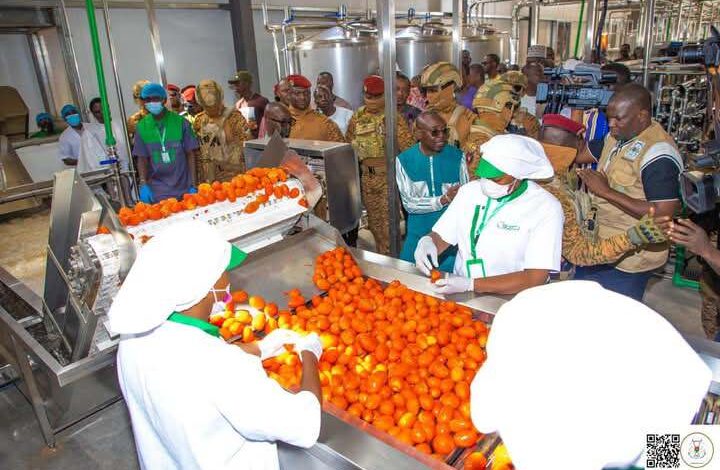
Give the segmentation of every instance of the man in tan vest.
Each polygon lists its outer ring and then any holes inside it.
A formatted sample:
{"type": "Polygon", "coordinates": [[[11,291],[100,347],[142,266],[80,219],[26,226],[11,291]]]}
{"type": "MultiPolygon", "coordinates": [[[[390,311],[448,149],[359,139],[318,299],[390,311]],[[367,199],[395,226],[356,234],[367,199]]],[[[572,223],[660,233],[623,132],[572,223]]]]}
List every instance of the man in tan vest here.
{"type": "MultiPolygon", "coordinates": [[[[672,139],[659,124],[651,119],[651,94],[639,84],[628,84],[616,91],[608,106],[607,113],[610,131],[605,140],[597,171],[588,169],[578,171],[579,176],[593,194],[593,202],[597,208],[598,236],[605,238],[624,232],[653,208],[656,216],[672,216],[680,207],[678,178],[683,166],[682,158],[672,139]]],[[[616,263],[578,268],[575,279],[595,280],[608,289],[641,301],[648,281],[653,271],[665,265],[668,254],[668,243],[657,243],[630,251],[616,263]]]]}

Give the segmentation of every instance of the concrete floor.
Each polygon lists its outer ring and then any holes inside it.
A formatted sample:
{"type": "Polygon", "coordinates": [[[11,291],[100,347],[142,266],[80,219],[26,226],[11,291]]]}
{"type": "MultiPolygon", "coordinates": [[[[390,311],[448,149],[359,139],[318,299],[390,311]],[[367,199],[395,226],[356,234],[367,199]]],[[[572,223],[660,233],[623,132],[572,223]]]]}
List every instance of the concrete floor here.
{"type": "MultiPolygon", "coordinates": [[[[64,431],[58,436],[56,449],[47,448],[29,403],[13,384],[0,388],[0,469],[59,470],[71,469],[75,470],[92,469],[135,470],[138,466],[128,413],[122,401],[117,402],[99,413],[64,431]]],[[[683,334],[703,336],[700,320],[700,301],[698,292],[674,287],[669,280],[653,279],[645,294],[644,302],[664,316],[683,334]]],[[[30,265],[25,265],[21,261],[24,252],[9,253],[0,246],[0,265],[7,266],[13,259],[19,260],[12,267],[14,275],[32,284],[33,289],[42,289],[42,284],[37,284],[39,266],[44,270],[44,254],[30,248],[28,243],[25,255],[32,256],[30,265]]],[[[43,227],[42,216],[27,220],[28,226],[22,228],[12,225],[0,224],[0,243],[10,237],[31,236],[47,239],[47,222],[43,227]]],[[[360,230],[358,244],[360,248],[371,249],[375,246],[372,236],[367,230],[360,230]]]]}

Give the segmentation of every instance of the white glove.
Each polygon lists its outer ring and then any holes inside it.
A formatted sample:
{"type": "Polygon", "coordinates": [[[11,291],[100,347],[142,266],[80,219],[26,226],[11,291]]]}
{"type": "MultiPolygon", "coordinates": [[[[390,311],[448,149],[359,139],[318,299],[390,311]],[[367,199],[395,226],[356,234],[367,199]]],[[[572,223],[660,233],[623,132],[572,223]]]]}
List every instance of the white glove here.
{"type": "Polygon", "coordinates": [[[418,243],[414,254],[415,264],[418,269],[426,275],[429,276],[432,269],[438,267],[438,258],[437,247],[430,236],[423,236],[418,243]]]}
{"type": "Polygon", "coordinates": [[[258,347],[260,351],[260,357],[262,361],[279,355],[285,351],[284,345],[289,344],[297,344],[301,337],[297,332],[287,329],[275,329],[258,342],[258,347]]]}
{"type": "Polygon", "coordinates": [[[438,294],[443,294],[443,295],[473,291],[473,279],[466,277],[453,275],[449,275],[448,277],[437,280],[432,286],[433,291],[438,294]]]}
{"type": "Polygon", "coordinates": [[[295,343],[295,350],[298,354],[302,360],[302,352],[307,351],[312,352],[316,357],[319,361],[323,351],[322,343],[318,335],[314,332],[305,336],[301,336],[295,343]]]}

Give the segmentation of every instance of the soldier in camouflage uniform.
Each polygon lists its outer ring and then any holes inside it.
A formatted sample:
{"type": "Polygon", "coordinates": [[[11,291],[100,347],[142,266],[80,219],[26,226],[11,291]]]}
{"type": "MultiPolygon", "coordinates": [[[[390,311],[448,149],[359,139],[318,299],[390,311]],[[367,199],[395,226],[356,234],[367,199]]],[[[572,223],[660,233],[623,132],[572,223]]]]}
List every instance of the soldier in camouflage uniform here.
{"type": "MultiPolygon", "coordinates": [[[[510,123],[508,127],[508,132],[514,134],[526,135],[533,138],[538,139],[540,128],[540,122],[535,116],[531,114],[523,107],[517,106],[514,112],[510,123]]],[[[521,71],[508,71],[501,76],[502,80],[512,86],[515,94],[516,93],[520,99],[524,94],[527,87],[527,78],[521,71]]]]}
{"type": "Polygon", "coordinates": [[[448,143],[462,149],[466,144],[471,132],[471,128],[476,116],[473,112],[457,102],[455,95],[462,85],[462,78],[457,68],[448,62],[438,62],[425,68],[421,76],[421,86],[426,94],[428,105],[426,109],[438,112],[447,124],[449,132],[448,137],[448,143]]]}
{"type": "MultiPolygon", "coordinates": [[[[364,80],[365,104],[355,112],[348,125],[346,140],[352,144],[360,164],[362,199],[368,214],[368,224],[375,240],[377,253],[389,254],[389,212],[385,146],[384,82],[381,77],[373,75],[364,80]]],[[[396,119],[396,131],[399,153],[415,144],[404,118],[396,119]]]]}
{"type": "Polygon", "coordinates": [[[597,228],[584,227],[584,217],[579,212],[578,200],[582,195],[577,184],[577,178],[569,178],[565,176],[576,174],[569,167],[574,161],[566,155],[577,155],[582,139],[581,132],[583,128],[581,124],[559,115],[546,115],[547,118],[540,133],[540,140],[556,172],[555,179],[543,187],[557,198],[561,204],[564,216],[562,251],[563,258],[576,266],[588,266],[615,262],[627,253],[647,244],[659,243],[665,240],[663,232],[655,223],[651,216],[646,215],[626,231],[606,238],[597,238],[597,228]],[[556,132],[542,132],[549,127],[553,127],[556,132]]]}
{"type": "Polygon", "coordinates": [[[504,134],[515,109],[519,103],[519,99],[509,84],[500,81],[484,89],[482,93],[478,92],[473,101],[473,106],[477,114],[472,126],[470,135],[467,144],[463,149],[466,155],[469,173],[473,179],[480,157],[479,147],[496,135],[504,134]]]}
{"type": "Polygon", "coordinates": [[[224,106],[222,87],[216,82],[212,80],[202,80],[197,87],[196,98],[199,104],[203,107],[203,111],[197,115],[193,123],[193,128],[200,143],[200,158],[197,164],[197,182],[205,182],[217,180],[225,181],[246,170],[243,152],[243,145],[251,134],[247,121],[237,109],[224,106]]]}
{"type": "Polygon", "coordinates": [[[139,80],[132,86],[133,98],[134,102],[139,106],[139,110],[127,118],[127,130],[131,143],[133,140],[138,122],[148,114],[148,112],[145,108],[144,103],[140,97],[141,89],[151,81],[147,80],[139,80]]]}
{"type": "Polygon", "coordinates": [[[337,125],[331,119],[310,107],[311,90],[311,82],[305,77],[301,75],[291,75],[286,78],[290,86],[289,100],[290,102],[289,111],[294,121],[291,129],[290,138],[298,139],[313,140],[336,142],[345,142],[344,136],[337,125]]]}

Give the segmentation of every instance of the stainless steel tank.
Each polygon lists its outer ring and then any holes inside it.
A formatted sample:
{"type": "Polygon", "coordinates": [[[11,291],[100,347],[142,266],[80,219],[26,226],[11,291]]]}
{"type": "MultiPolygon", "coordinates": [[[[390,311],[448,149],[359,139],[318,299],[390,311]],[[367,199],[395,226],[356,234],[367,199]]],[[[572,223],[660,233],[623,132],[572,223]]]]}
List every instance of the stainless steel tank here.
{"type": "Polygon", "coordinates": [[[379,64],[377,41],[371,31],[350,25],[332,27],[305,40],[292,43],[287,46],[290,63],[290,73],[301,73],[313,82],[320,72],[327,71],[333,74],[334,80],[334,94],[348,101],[356,108],[363,104],[363,81],[367,75],[378,72],[379,64]]]}
{"type": "Polygon", "coordinates": [[[468,50],[472,58],[472,63],[480,63],[485,55],[492,53],[496,54],[500,57],[501,61],[505,60],[509,54],[509,38],[507,34],[498,32],[491,28],[487,27],[466,25],[463,30],[462,49],[468,50]]]}
{"type": "Polygon", "coordinates": [[[451,61],[452,55],[452,40],[450,31],[442,25],[433,23],[427,23],[423,26],[411,25],[396,32],[396,61],[401,71],[411,78],[422,73],[422,70],[426,65],[441,61],[451,61]]]}

